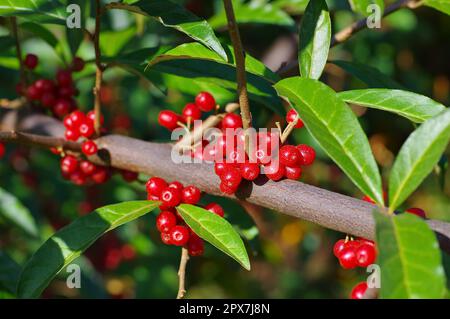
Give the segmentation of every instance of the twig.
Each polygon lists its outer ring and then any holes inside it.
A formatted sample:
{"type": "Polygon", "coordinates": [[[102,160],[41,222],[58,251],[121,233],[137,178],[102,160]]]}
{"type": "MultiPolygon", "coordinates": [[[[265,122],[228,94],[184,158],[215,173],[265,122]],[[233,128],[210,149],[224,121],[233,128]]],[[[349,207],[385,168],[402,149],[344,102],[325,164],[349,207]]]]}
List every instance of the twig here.
{"type": "Polygon", "coordinates": [[[100,0],[96,0],[96,13],[95,24],[94,43],[95,55],[96,71],[96,75],[95,86],[93,91],[95,96],[95,102],[94,109],[95,115],[94,126],[97,136],[101,135],[100,134],[101,128],[101,115],[102,117],[101,108],[101,88],[103,72],[103,67],[101,63],[101,54],[99,42],[100,38],[101,16],[101,7],[100,0]]]}
{"type": "Polygon", "coordinates": [[[21,48],[19,36],[18,34],[17,19],[16,17],[11,17],[10,20],[11,18],[12,33],[15,40],[16,51],[18,62],[19,60],[20,74],[20,82],[22,85],[26,84],[26,73],[23,61],[21,48]]]}
{"type": "Polygon", "coordinates": [[[0,99],[0,108],[9,109],[18,109],[25,105],[26,105],[27,100],[26,99],[22,97],[23,98],[18,98],[13,100],[5,99],[0,99]]]}
{"type": "MultiPolygon", "coordinates": [[[[367,27],[367,22],[368,18],[363,18],[353,23],[340,31],[333,36],[330,46],[333,47],[346,41],[354,35],[367,27]]],[[[414,0],[400,0],[386,7],[382,17],[383,18],[400,9],[407,7],[414,9],[421,5],[421,2],[414,0]]],[[[296,60],[288,63],[282,67],[276,72],[283,76],[289,72],[293,69],[298,67],[298,61],[296,60]]]]}
{"type": "MultiPolygon", "coordinates": [[[[251,127],[251,115],[248,95],[246,81],[245,58],[245,54],[240,37],[239,30],[237,25],[233,8],[232,1],[230,0],[223,0],[225,10],[228,22],[228,29],[232,43],[236,61],[237,79],[239,102],[241,111],[241,115],[243,124],[243,128],[245,132],[251,127]]],[[[248,150],[248,136],[246,135],[245,141],[246,147],[245,149],[248,150]]]]}
{"type": "Polygon", "coordinates": [[[56,147],[60,147],[66,150],[77,152],[81,152],[81,146],[79,143],[68,141],[62,138],[45,136],[32,134],[28,133],[13,131],[4,131],[0,133],[0,142],[12,142],[24,145],[45,147],[46,148],[56,147]]]}
{"type": "Polygon", "coordinates": [[[185,297],[186,291],[185,285],[186,267],[187,263],[189,259],[189,254],[187,249],[182,247],[182,251],[181,255],[179,268],[178,272],[179,282],[179,287],[177,297],[177,299],[181,299],[185,297]]]}

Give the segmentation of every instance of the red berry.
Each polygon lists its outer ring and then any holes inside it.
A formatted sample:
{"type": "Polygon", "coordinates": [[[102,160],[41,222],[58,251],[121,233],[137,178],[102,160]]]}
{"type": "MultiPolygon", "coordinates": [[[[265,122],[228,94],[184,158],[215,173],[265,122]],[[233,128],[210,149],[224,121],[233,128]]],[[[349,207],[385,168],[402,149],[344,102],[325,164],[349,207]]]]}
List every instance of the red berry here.
{"type": "Polygon", "coordinates": [[[104,167],[100,166],[99,165],[91,176],[91,179],[97,184],[102,184],[106,182],[109,178],[110,177],[110,173],[108,169],[104,167]]]}
{"type": "Polygon", "coordinates": [[[78,140],[80,136],[78,131],[73,129],[67,129],[65,133],[65,138],[69,141],[76,141],[78,140]]]}
{"type": "Polygon", "coordinates": [[[278,181],[282,179],[285,175],[286,169],[285,171],[285,166],[280,163],[274,161],[269,164],[270,165],[265,165],[264,168],[264,174],[270,179],[274,181],[278,181]]]}
{"type": "Polygon", "coordinates": [[[32,85],[28,87],[26,91],[26,95],[29,100],[40,100],[40,99],[42,96],[42,91],[35,86],[33,85],[32,85]]]}
{"type": "Polygon", "coordinates": [[[79,131],[80,135],[86,138],[90,138],[95,132],[95,130],[92,122],[88,120],[84,120],[82,124],[80,124],[79,129],[79,131]]]}
{"type": "Polygon", "coordinates": [[[241,164],[246,162],[247,158],[247,156],[244,149],[243,148],[239,148],[230,152],[226,155],[226,162],[232,164],[241,164]]]}
{"type": "Polygon", "coordinates": [[[285,145],[280,148],[279,153],[279,159],[282,165],[293,167],[300,165],[301,156],[299,151],[295,146],[291,145],[285,145]]]}
{"type": "Polygon", "coordinates": [[[223,192],[225,194],[231,195],[235,193],[237,190],[238,186],[236,187],[231,187],[226,184],[227,183],[221,182],[219,187],[222,193],[223,192]]]}
{"type": "Polygon", "coordinates": [[[177,181],[172,181],[174,182],[169,183],[167,187],[175,188],[176,189],[181,192],[182,191],[184,187],[181,183],[177,181]]]}
{"type": "Polygon", "coordinates": [[[366,244],[362,244],[356,251],[356,258],[358,266],[362,267],[366,267],[374,263],[376,258],[376,251],[374,246],[366,244]]]}
{"type": "Polygon", "coordinates": [[[78,170],[70,174],[70,179],[72,183],[79,186],[83,185],[87,182],[87,178],[86,177],[81,171],[78,170]]]}
{"type": "Polygon", "coordinates": [[[204,251],[204,241],[198,236],[194,234],[191,234],[188,242],[187,245],[188,252],[190,256],[199,256],[203,255],[204,251]]]}
{"type": "Polygon", "coordinates": [[[171,243],[176,246],[183,246],[188,242],[190,235],[188,228],[184,226],[177,225],[177,226],[172,227],[169,233],[171,238],[171,243]]]}
{"type": "Polygon", "coordinates": [[[23,83],[17,83],[15,89],[17,94],[20,95],[24,95],[26,93],[25,90],[23,83]]]}
{"type": "Polygon", "coordinates": [[[181,200],[181,193],[176,189],[167,187],[162,190],[160,197],[163,207],[174,207],[180,204],[181,200]]]}
{"type": "Polygon", "coordinates": [[[3,143],[0,143],[0,157],[1,159],[4,155],[5,153],[5,147],[3,143]]]}
{"type": "Polygon", "coordinates": [[[54,94],[50,92],[46,92],[42,95],[41,100],[41,102],[44,107],[49,107],[49,108],[54,106],[56,102],[56,98],[54,94]]]}
{"type": "Polygon", "coordinates": [[[259,175],[260,173],[260,168],[258,164],[254,163],[247,162],[240,165],[240,171],[242,178],[251,181],[255,180],[259,175]]]}
{"type": "Polygon", "coordinates": [[[85,66],[85,62],[82,58],[78,57],[74,57],[73,61],[72,62],[72,70],[76,72],[82,71],[83,70],[85,66]]]}
{"type": "Polygon", "coordinates": [[[304,125],[303,121],[298,117],[298,113],[294,109],[290,109],[292,110],[289,110],[286,116],[286,122],[289,123],[293,122],[298,118],[297,124],[293,127],[298,128],[302,128],[304,125]]]}
{"type": "Polygon", "coordinates": [[[61,171],[65,174],[71,174],[75,172],[78,168],[78,161],[74,156],[68,155],[61,159],[61,171]]]}
{"type": "Polygon", "coordinates": [[[362,299],[368,287],[366,282],[360,282],[352,289],[350,297],[352,299],[362,299]]]}
{"type": "Polygon", "coordinates": [[[422,218],[426,218],[426,214],[425,211],[419,208],[410,208],[406,210],[406,213],[408,213],[416,215],[422,218]]]}
{"type": "Polygon", "coordinates": [[[162,211],[158,216],[156,220],[156,224],[157,228],[160,232],[167,233],[175,226],[176,226],[177,220],[176,215],[169,211],[162,211]]]}
{"type": "Polygon", "coordinates": [[[211,203],[207,205],[206,204],[205,209],[221,217],[224,217],[224,211],[222,207],[219,204],[215,203],[211,203]]]}
{"type": "Polygon", "coordinates": [[[216,102],[214,98],[210,93],[206,92],[200,92],[196,97],[195,99],[195,103],[201,111],[206,112],[212,111],[216,106],[216,102]]]}
{"type": "Polygon", "coordinates": [[[365,195],[362,199],[362,200],[370,203],[375,204],[375,201],[372,199],[367,195],[365,195]]]}
{"type": "Polygon", "coordinates": [[[215,172],[219,177],[229,169],[233,165],[225,163],[220,163],[218,162],[214,164],[214,170],[215,172]]]}
{"type": "Polygon", "coordinates": [[[58,84],[58,85],[63,87],[72,85],[72,75],[70,71],[66,70],[59,70],[56,75],[56,80],[58,84]]]}
{"type": "MultiPolygon", "coordinates": [[[[95,123],[95,111],[89,111],[86,116],[86,118],[92,122],[93,123],[95,123]]],[[[104,117],[102,114],[100,117],[100,124],[103,125],[104,123],[104,117]]]]}
{"type": "Polygon", "coordinates": [[[357,262],[356,257],[355,248],[350,246],[347,246],[343,248],[338,256],[339,261],[341,265],[344,269],[351,269],[356,267],[357,266],[357,262]]]}
{"type": "Polygon", "coordinates": [[[340,239],[334,244],[333,248],[333,252],[336,257],[338,257],[343,249],[346,247],[346,241],[344,239],[340,239]]]}
{"type": "Polygon", "coordinates": [[[131,245],[126,244],[121,247],[121,254],[124,260],[132,260],[134,259],[136,255],[136,251],[135,250],[131,245]]]}
{"type": "Polygon", "coordinates": [[[86,117],[83,112],[77,110],[77,111],[72,112],[69,116],[72,122],[74,128],[79,128],[80,125],[86,122],[86,117]]]}
{"type": "Polygon", "coordinates": [[[64,117],[63,121],[63,125],[64,125],[66,129],[71,129],[73,126],[73,122],[70,116],[71,115],[68,115],[64,117]]]}
{"type": "Polygon", "coordinates": [[[158,123],[162,126],[166,128],[171,131],[177,128],[178,126],[177,122],[179,121],[179,117],[175,112],[168,110],[164,110],[159,113],[158,118],[158,123]]]}
{"type": "Polygon", "coordinates": [[[303,144],[301,144],[296,146],[299,151],[301,155],[300,165],[310,165],[314,162],[316,155],[315,150],[311,147],[307,145],[303,144]]]}
{"type": "Polygon", "coordinates": [[[182,190],[182,202],[188,204],[194,205],[197,204],[200,199],[201,195],[201,191],[195,186],[191,185],[189,185],[182,190]]]}
{"type": "Polygon", "coordinates": [[[146,186],[147,193],[151,195],[156,196],[159,198],[163,190],[168,186],[165,180],[161,178],[157,177],[152,177],[147,181],[146,186]]]}
{"type": "Polygon", "coordinates": [[[64,98],[71,98],[75,93],[75,89],[71,86],[68,86],[64,87],[59,87],[58,91],[57,92],[59,97],[64,98]]]}
{"type": "Polygon", "coordinates": [[[197,120],[201,118],[202,113],[198,106],[197,105],[193,103],[189,103],[188,105],[187,103],[182,112],[182,115],[185,121],[187,122],[188,120],[192,121],[197,120]]]}
{"type": "Polygon", "coordinates": [[[241,128],[242,128],[242,124],[243,125],[241,116],[238,115],[234,113],[227,113],[222,120],[221,125],[222,125],[222,129],[225,130],[228,128],[234,129],[241,128]]]}
{"type": "Polygon", "coordinates": [[[85,160],[84,160],[80,162],[79,167],[82,172],[87,176],[89,176],[93,174],[96,170],[96,165],[89,161],[85,160]]]}
{"type": "Polygon", "coordinates": [[[34,84],[37,88],[43,92],[52,92],[53,94],[54,87],[55,87],[53,82],[51,80],[47,79],[38,79],[34,84]]]}
{"type": "Polygon", "coordinates": [[[52,110],[58,117],[62,117],[66,115],[70,112],[72,105],[70,100],[64,99],[58,99],[53,106],[52,110]]]}
{"type": "Polygon", "coordinates": [[[24,60],[24,64],[27,68],[31,70],[35,69],[38,64],[38,60],[39,61],[37,56],[33,54],[27,54],[24,60]]]}
{"type": "Polygon", "coordinates": [[[238,169],[234,167],[229,167],[220,177],[222,183],[232,189],[237,189],[242,179],[239,169],[238,169]]]}
{"type": "Polygon", "coordinates": [[[301,177],[302,171],[301,167],[290,167],[286,166],[285,169],[285,177],[292,180],[297,180],[301,177]]]}
{"type": "Polygon", "coordinates": [[[136,181],[138,178],[138,173],[126,170],[121,170],[120,172],[122,177],[126,182],[130,183],[136,181]]]}
{"type": "Polygon", "coordinates": [[[97,153],[98,149],[96,143],[90,140],[86,140],[88,141],[83,142],[81,148],[82,146],[82,152],[87,156],[91,156],[97,153]]]}
{"type": "Polygon", "coordinates": [[[162,231],[161,235],[161,239],[163,243],[167,245],[171,245],[172,244],[171,239],[171,235],[168,233],[163,233],[162,231]]]}

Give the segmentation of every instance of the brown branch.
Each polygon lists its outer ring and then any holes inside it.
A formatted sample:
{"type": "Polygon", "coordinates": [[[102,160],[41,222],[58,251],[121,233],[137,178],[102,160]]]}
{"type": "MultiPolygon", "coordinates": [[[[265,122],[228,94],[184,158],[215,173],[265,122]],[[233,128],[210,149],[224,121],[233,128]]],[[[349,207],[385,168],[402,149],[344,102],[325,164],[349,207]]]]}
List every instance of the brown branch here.
{"type": "MultiPolygon", "coordinates": [[[[336,33],[333,37],[331,41],[330,47],[333,47],[346,41],[354,35],[367,27],[368,18],[364,18],[355,22],[336,33]]],[[[384,12],[382,16],[383,18],[400,9],[408,7],[414,9],[418,7],[421,3],[416,0],[400,0],[386,7],[384,12]]],[[[298,61],[297,60],[289,62],[278,71],[279,75],[284,75],[289,72],[293,69],[298,68],[298,61]]]]}
{"type": "Polygon", "coordinates": [[[0,108],[9,109],[18,109],[27,104],[25,103],[27,102],[25,98],[18,98],[13,100],[5,99],[0,99],[0,108]]]}
{"type": "Polygon", "coordinates": [[[232,1],[230,0],[223,0],[225,10],[228,22],[228,29],[232,43],[236,62],[237,78],[239,101],[241,111],[241,115],[243,124],[243,129],[246,130],[251,127],[251,115],[248,95],[246,82],[245,59],[245,54],[240,37],[239,30],[237,25],[233,8],[232,1]]]}
{"type": "MultiPolygon", "coordinates": [[[[203,191],[210,194],[242,200],[285,214],[312,222],[327,228],[359,237],[374,239],[375,235],[375,225],[372,215],[375,206],[367,202],[296,181],[286,180],[277,182],[261,180],[243,185],[235,196],[226,196],[219,189],[220,179],[215,174],[212,164],[187,163],[177,164],[172,159],[172,145],[148,142],[119,135],[102,136],[96,140],[100,150],[97,156],[89,159],[96,163],[147,174],[153,176],[160,176],[168,180],[177,180],[184,184],[195,184],[203,191]]],[[[16,126],[19,131],[62,138],[64,134],[64,128],[60,121],[43,115],[26,115],[20,119],[16,126]]],[[[436,233],[443,250],[450,251],[450,223],[434,220],[427,220],[428,224],[436,233]]],[[[51,146],[59,146],[59,142],[51,146]]]]}
{"type": "Polygon", "coordinates": [[[185,282],[186,269],[187,263],[189,259],[189,254],[187,249],[182,247],[182,251],[181,255],[179,268],[178,272],[179,282],[179,288],[178,290],[177,299],[183,299],[186,293],[185,282]]]}
{"type": "Polygon", "coordinates": [[[95,102],[94,109],[95,115],[94,126],[97,136],[100,136],[101,126],[101,115],[102,117],[101,108],[101,94],[100,94],[102,82],[103,71],[103,67],[101,63],[101,53],[99,41],[100,39],[101,15],[101,7],[100,0],[96,0],[96,15],[95,22],[94,43],[95,54],[96,72],[95,86],[93,91],[95,96],[95,102]]]}
{"type": "Polygon", "coordinates": [[[32,134],[28,133],[13,131],[2,131],[0,134],[0,141],[5,142],[11,142],[31,146],[37,146],[47,148],[57,147],[61,147],[62,149],[77,152],[81,152],[81,146],[79,143],[67,141],[63,138],[46,136],[32,134]]]}

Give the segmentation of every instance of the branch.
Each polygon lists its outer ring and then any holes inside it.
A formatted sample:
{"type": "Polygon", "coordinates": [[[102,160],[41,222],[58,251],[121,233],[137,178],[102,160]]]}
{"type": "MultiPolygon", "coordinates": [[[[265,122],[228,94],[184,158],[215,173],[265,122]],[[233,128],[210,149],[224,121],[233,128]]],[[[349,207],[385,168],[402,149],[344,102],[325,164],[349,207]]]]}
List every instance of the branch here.
{"type": "Polygon", "coordinates": [[[185,282],[186,266],[189,259],[189,256],[188,251],[186,248],[182,248],[182,250],[179,268],[178,274],[179,280],[179,288],[177,296],[177,299],[181,299],[184,298],[186,291],[185,286],[185,282]]]}
{"type": "Polygon", "coordinates": [[[97,136],[101,135],[100,134],[101,126],[101,95],[100,95],[102,80],[103,71],[103,67],[101,63],[101,54],[99,42],[100,37],[101,15],[101,7],[100,0],[96,0],[96,14],[95,23],[94,44],[95,53],[96,73],[95,87],[93,91],[95,96],[95,102],[94,109],[95,115],[94,126],[97,136]]]}
{"type": "MultiPolygon", "coordinates": [[[[276,182],[260,179],[252,183],[243,184],[238,193],[233,196],[226,196],[219,189],[220,180],[214,172],[213,165],[202,163],[177,164],[172,161],[172,145],[148,142],[119,135],[108,135],[95,140],[100,150],[98,155],[90,158],[95,163],[147,174],[153,176],[159,176],[168,180],[177,180],[184,184],[195,184],[204,192],[214,195],[244,200],[296,218],[300,218],[333,230],[373,240],[375,236],[375,223],[372,216],[372,211],[376,206],[358,199],[336,193],[297,181],[287,180],[276,182]]],[[[17,129],[25,132],[62,138],[64,134],[64,127],[58,120],[42,115],[26,115],[16,125],[17,129]]],[[[437,233],[442,249],[450,252],[450,223],[434,220],[427,220],[428,225],[437,233]]]]}
{"type": "Polygon", "coordinates": [[[228,22],[228,28],[233,47],[234,52],[235,56],[237,73],[237,78],[239,101],[241,111],[241,115],[243,124],[243,129],[246,130],[251,127],[251,115],[248,95],[246,82],[245,59],[245,54],[240,37],[239,30],[235,18],[232,2],[231,0],[223,0],[225,10],[228,22]]]}
{"type": "MultiPolygon", "coordinates": [[[[353,23],[337,33],[333,37],[331,42],[330,47],[333,47],[346,41],[354,35],[367,27],[368,18],[363,18],[353,23]]],[[[408,7],[414,9],[418,7],[421,3],[416,0],[400,0],[386,7],[382,17],[383,18],[400,9],[408,7]]],[[[291,62],[287,64],[278,71],[279,74],[283,75],[295,68],[299,69],[298,68],[298,60],[291,62]]]]}
{"type": "Polygon", "coordinates": [[[65,150],[68,150],[76,152],[81,152],[81,145],[75,142],[67,141],[63,138],[45,136],[26,133],[22,132],[12,131],[4,132],[0,132],[0,141],[5,142],[12,142],[24,145],[33,146],[38,146],[46,148],[59,147],[65,150]]]}

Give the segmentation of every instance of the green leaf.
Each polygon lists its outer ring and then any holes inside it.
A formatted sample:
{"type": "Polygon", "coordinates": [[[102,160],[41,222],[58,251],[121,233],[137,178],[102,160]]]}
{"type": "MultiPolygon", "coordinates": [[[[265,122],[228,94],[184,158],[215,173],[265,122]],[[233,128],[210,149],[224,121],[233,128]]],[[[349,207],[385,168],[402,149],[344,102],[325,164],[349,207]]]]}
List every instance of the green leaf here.
{"type": "Polygon", "coordinates": [[[360,190],[378,203],[383,205],[383,199],[380,174],[369,144],[368,140],[355,115],[351,110],[337,95],[331,88],[316,80],[298,77],[292,77],[279,82],[274,86],[280,95],[288,98],[301,117],[310,133],[333,160],[341,168],[360,190]]]}
{"type": "Polygon", "coordinates": [[[0,52],[9,50],[11,48],[15,45],[15,39],[9,36],[0,36],[0,52]]]}
{"type": "Polygon", "coordinates": [[[347,91],[338,93],[339,97],[346,102],[363,106],[382,110],[392,112],[409,119],[414,122],[419,123],[423,122],[428,119],[435,116],[444,110],[445,106],[425,96],[407,91],[386,89],[361,89],[357,90],[347,91]]]}
{"type": "MultiPolygon", "coordinates": [[[[249,23],[260,24],[277,25],[292,28],[295,26],[295,22],[288,14],[271,4],[265,3],[242,3],[242,1],[233,1],[233,4],[236,20],[240,24],[249,23]]],[[[227,21],[225,10],[222,10],[209,20],[209,24],[215,29],[226,27],[227,21]]]]}
{"type": "Polygon", "coordinates": [[[102,54],[106,56],[114,56],[120,53],[126,44],[136,35],[136,29],[133,25],[132,27],[117,31],[102,31],[100,39],[100,45],[102,54]]]}
{"type": "Polygon", "coordinates": [[[67,14],[65,10],[66,6],[58,0],[54,0],[50,1],[46,0],[0,0],[0,16],[22,16],[33,21],[37,21],[49,23],[66,24],[66,18],[67,14]]]}
{"type": "Polygon", "coordinates": [[[0,250],[0,290],[6,290],[11,293],[15,295],[16,288],[20,273],[21,269],[19,265],[8,255],[4,252],[0,250]]]}
{"type": "Polygon", "coordinates": [[[88,215],[79,218],[69,225],[61,229],[48,239],[34,254],[26,264],[21,274],[18,286],[18,297],[23,298],[37,298],[45,288],[58,273],[79,256],[102,235],[111,230],[126,223],[130,222],[142,216],[156,208],[160,202],[150,201],[130,201],[106,206],[98,209],[88,215]]]}
{"type": "Polygon", "coordinates": [[[123,3],[110,3],[105,7],[112,9],[124,9],[136,13],[152,17],[165,26],[173,28],[200,42],[218,53],[223,60],[227,60],[226,54],[210,25],[204,20],[203,20],[181,6],[168,0],[142,0],[131,5],[123,3]]]}
{"type": "Polygon", "coordinates": [[[354,62],[343,61],[339,60],[329,61],[338,66],[354,76],[372,88],[381,88],[400,89],[404,88],[399,84],[378,70],[367,65],[362,64],[354,62]]]}
{"type": "Polygon", "coordinates": [[[315,0],[309,2],[301,22],[299,38],[299,50],[298,57],[300,72],[301,76],[316,79],[320,78],[327,61],[331,38],[331,21],[327,5],[325,0],[315,0]]]}
{"type": "Polygon", "coordinates": [[[197,235],[211,244],[240,263],[245,269],[250,270],[250,262],[244,245],[242,240],[234,228],[225,219],[202,208],[191,205],[183,204],[177,207],[177,210],[187,224],[197,235]]]}
{"type": "Polygon", "coordinates": [[[405,214],[390,216],[374,211],[374,216],[376,223],[376,241],[379,252],[377,262],[381,269],[381,287],[380,294],[381,298],[400,299],[409,298],[413,299],[434,298],[444,298],[446,290],[445,285],[446,280],[441,260],[441,255],[436,237],[434,233],[423,220],[413,214],[405,214]]]}
{"type": "Polygon", "coordinates": [[[297,15],[303,13],[309,1],[310,0],[275,0],[271,2],[272,5],[277,8],[282,9],[293,15],[297,15]]]}
{"type": "Polygon", "coordinates": [[[448,15],[450,15],[450,1],[446,0],[424,0],[423,3],[426,6],[428,6],[447,14],[448,15]]]}
{"type": "Polygon", "coordinates": [[[81,17],[80,21],[81,23],[81,28],[71,28],[65,27],[66,35],[72,57],[75,57],[78,50],[84,38],[85,20],[87,9],[87,5],[90,5],[84,0],[69,0],[74,4],[78,5],[80,7],[81,17]]]}
{"type": "Polygon", "coordinates": [[[38,230],[34,219],[32,215],[28,209],[11,194],[0,188],[0,216],[4,217],[19,227],[23,230],[28,234],[32,236],[38,236],[38,230]]]}
{"type": "Polygon", "coordinates": [[[389,187],[389,201],[391,210],[393,210],[403,203],[403,202],[422,182],[438,162],[450,139],[450,108],[425,122],[410,135],[402,147],[395,161],[390,174],[389,187]]]}
{"type": "Polygon", "coordinates": [[[54,34],[45,27],[40,24],[32,22],[25,22],[21,24],[20,25],[20,29],[26,30],[27,31],[37,36],[47,43],[52,48],[56,47],[58,43],[58,39],[56,38],[54,34]]]}
{"type": "Polygon", "coordinates": [[[357,12],[366,17],[367,17],[372,14],[373,14],[373,11],[368,11],[369,4],[370,5],[377,5],[380,9],[380,13],[384,13],[384,0],[349,0],[351,6],[353,11],[357,12]]]}

